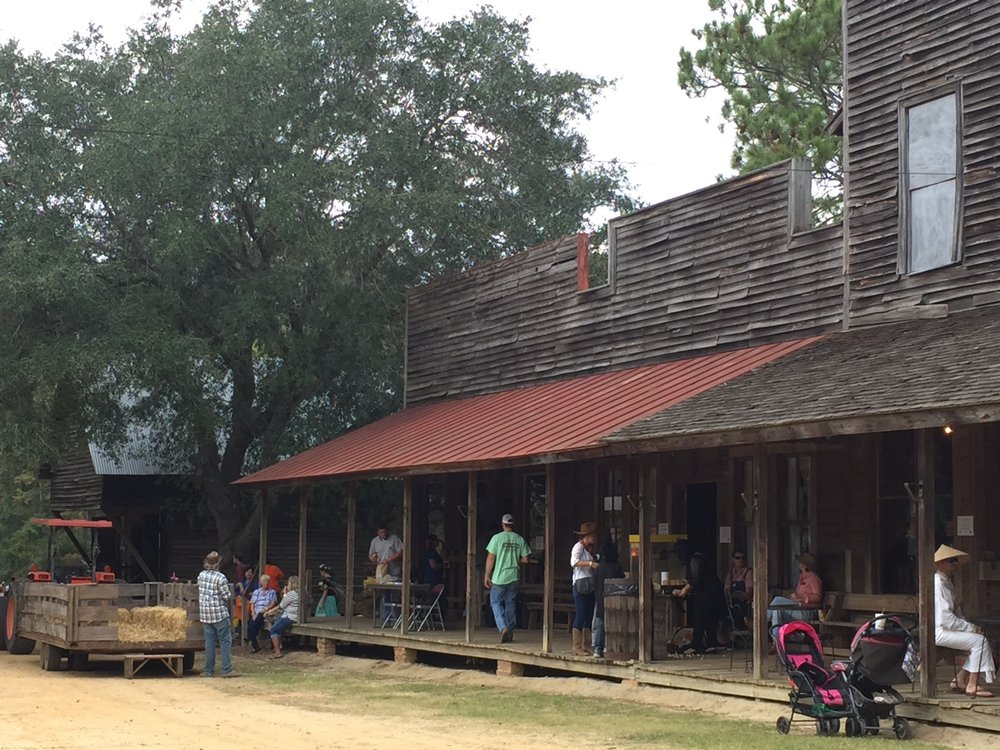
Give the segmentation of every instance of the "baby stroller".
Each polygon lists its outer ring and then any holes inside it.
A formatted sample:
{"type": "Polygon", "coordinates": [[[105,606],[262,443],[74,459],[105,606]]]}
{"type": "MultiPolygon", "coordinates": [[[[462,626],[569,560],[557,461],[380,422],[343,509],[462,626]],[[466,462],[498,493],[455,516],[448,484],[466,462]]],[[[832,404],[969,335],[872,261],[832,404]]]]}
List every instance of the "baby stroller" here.
{"type": "Polygon", "coordinates": [[[818,635],[810,624],[799,621],[783,624],[778,631],[775,643],[778,660],[785,669],[792,689],[789,694],[790,716],[780,716],[775,724],[779,734],[788,734],[797,712],[806,719],[815,721],[817,734],[821,736],[836,735],[839,731],[841,718],[858,721],[857,712],[850,687],[843,671],[828,669],[824,663],[822,648],[818,635]]]}
{"type": "Polygon", "coordinates": [[[903,697],[892,685],[911,683],[919,663],[913,637],[897,615],[877,615],[859,628],[851,643],[851,661],[844,665],[846,679],[851,689],[852,700],[857,710],[856,717],[847,719],[845,730],[849,736],[880,733],[880,721],[891,720],[892,731],[899,740],[909,737],[909,726],[906,719],[896,716],[896,706],[903,702],[903,697]]]}

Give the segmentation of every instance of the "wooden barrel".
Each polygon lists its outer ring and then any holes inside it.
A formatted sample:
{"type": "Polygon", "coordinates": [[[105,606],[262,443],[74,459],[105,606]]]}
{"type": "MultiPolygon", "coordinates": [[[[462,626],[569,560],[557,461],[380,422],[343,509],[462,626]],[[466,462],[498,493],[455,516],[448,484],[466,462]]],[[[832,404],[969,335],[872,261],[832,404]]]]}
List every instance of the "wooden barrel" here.
{"type": "Polygon", "coordinates": [[[606,641],[605,654],[607,659],[612,660],[624,661],[637,659],[639,650],[639,620],[640,614],[638,592],[632,594],[618,595],[604,595],[605,633],[606,641]]]}

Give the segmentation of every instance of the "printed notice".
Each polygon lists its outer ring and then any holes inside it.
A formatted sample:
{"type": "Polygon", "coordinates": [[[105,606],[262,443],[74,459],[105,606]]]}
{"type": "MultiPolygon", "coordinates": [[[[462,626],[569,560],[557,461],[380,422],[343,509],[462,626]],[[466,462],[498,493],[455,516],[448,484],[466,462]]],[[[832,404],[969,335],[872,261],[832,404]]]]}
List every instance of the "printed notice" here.
{"type": "Polygon", "coordinates": [[[725,544],[727,543],[731,543],[732,539],[732,526],[719,526],[719,543],[725,544]]]}
{"type": "Polygon", "coordinates": [[[956,532],[957,536],[968,537],[974,536],[974,516],[970,515],[966,516],[957,516],[956,523],[956,532]]]}

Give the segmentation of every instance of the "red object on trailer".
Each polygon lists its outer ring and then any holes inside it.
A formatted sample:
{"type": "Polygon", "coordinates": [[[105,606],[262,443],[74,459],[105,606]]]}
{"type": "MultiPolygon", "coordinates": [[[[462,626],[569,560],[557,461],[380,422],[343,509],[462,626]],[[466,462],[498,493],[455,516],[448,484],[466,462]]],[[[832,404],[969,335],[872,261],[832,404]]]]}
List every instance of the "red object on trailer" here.
{"type": "Polygon", "coordinates": [[[109,520],[64,519],[58,518],[32,518],[31,522],[36,524],[53,528],[89,528],[93,529],[112,528],[114,524],[109,520]]]}
{"type": "Polygon", "coordinates": [[[29,579],[35,581],[53,581],[53,575],[55,568],[53,540],[53,535],[56,529],[65,529],[82,554],[86,554],[73,535],[71,530],[75,528],[91,529],[91,553],[90,562],[92,574],[88,576],[71,576],[70,584],[112,583],[116,580],[114,574],[107,570],[103,572],[96,571],[97,540],[96,535],[96,530],[114,528],[111,520],[66,519],[60,518],[32,518],[30,522],[49,528],[49,548],[48,553],[50,570],[47,572],[39,571],[38,566],[33,564],[28,575],[29,579]]]}

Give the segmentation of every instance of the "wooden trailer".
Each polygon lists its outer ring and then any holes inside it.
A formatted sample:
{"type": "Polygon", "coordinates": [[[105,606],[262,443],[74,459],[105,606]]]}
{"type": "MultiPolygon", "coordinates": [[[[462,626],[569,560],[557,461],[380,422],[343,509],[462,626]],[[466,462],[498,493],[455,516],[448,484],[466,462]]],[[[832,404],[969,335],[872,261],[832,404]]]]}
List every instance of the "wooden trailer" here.
{"type": "Polygon", "coordinates": [[[150,660],[163,661],[177,677],[193,667],[195,653],[204,650],[204,632],[198,616],[198,589],[196,584],[174,583],[102,583],[68,584],[45,582],[25,582],[18,585],[6,602],[6,639],[10,653],[30,653],[38,642],[42,668],[48,671],[60,670],[63,658],[68,659],[70,669],[80,669],[86,665],[90,654],[110,654],[124,656],[126,676],[130,676],[150,660]],[[157,606],[183,609],[187,622],[168,637],[145,638],[146,634],[128,629],[121,612],[157,606]]]}

